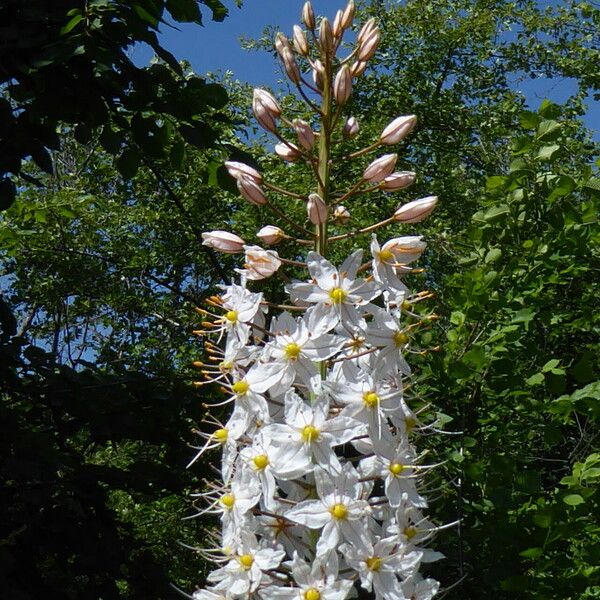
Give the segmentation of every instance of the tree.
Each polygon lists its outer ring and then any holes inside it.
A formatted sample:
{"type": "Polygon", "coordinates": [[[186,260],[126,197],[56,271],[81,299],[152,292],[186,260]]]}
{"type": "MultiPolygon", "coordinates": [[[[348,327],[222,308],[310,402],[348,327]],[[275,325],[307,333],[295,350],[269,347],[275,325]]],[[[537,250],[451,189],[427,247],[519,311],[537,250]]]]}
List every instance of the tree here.
{"type": "Polygon", "coordinates": [[[16,183],[9,173],[35,183],[21,168],[22,160],[29,157],[45,172],[52,173],[54,169],[51,151],[61,147],[56,125],[67,124],[82,144],[92,140],[116,156],[119,171],[126,177],[134,176],[143,155],[158,158],[171,154],[173,168],[178,164],[184,141],[204,148],[215,143],[215,133],[206,114],[209,107],[220,109],[228,102],[224,88],[198,77],[186,77],[178,61],[160,45],[157,35],[159,24],[166,24],[166,11],[175,22],[203,22],[199,3],[211,9],[214,20],[222,20],[228,12],[220,0],[139,0],[131,3],[114,0],[62,0],[58,2],[8,0],[0,9],[2,40],[0,51],[0,85],[5,93],[0,104],[0,210],[8,207],[15,198],[16,183]],[[145,68],[136,68],[126,51],[135,43],[147,43],[164,62],[145,68]]]}

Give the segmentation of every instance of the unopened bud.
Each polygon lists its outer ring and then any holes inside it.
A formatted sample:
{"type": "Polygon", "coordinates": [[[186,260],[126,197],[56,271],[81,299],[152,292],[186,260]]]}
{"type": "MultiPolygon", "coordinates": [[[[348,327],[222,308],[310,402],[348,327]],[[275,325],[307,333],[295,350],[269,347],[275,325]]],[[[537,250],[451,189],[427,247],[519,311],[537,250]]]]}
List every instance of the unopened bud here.
{"type": "Polygon", "coordinates": [[[299,84],[301,78],[299,69],[295,59],[292,52],[290,48],[284,48],[281,54],[281,58],[283,63],[284,68],[289,79],[295,84],[299,84]]]}
{"type": "Polygon", "coordinates": [[[275,151],[278,156],[287,162],[293,162],[298,159],[301,155],[300,150],[293,144],[278,143],[280,144],[275,145],[275,151]]]}
{"type": "Polygon", "coordinates": [[[438,200],[438,196],[430,196],[410,202],[398,208],[394,214],[394,220],[404,223],[416,223],[421,221],[428,217],[433,212],[438,200]]]}
{"type": "Polygon", "coordinates": [[[367,61],[355,61],[352,65],[351,70],[352,76],[356,78],[362,75],[366,69],[367,65],[367,61]]]}
{"type": "Polygon", "coordinates": [[[374,55],[377,48],[380,40],[380,36],[379,29],[375,28],[368,36],[364,38],[360,44],[358,49],[357,56],[358,61],[368,61],[374,55]]]}
{"type": "Polygon", "coordinates": [[[307,207],[308,218],[314,225],[325,223],[327,219],[327,206],[319,195],[315,193],[311,193],[308,198],[307,207]]]}
{"type": "Polygon", "coordinates": [[[209,232],[205,232],[201,234],[203,240],[202,244],[209,247],[224,253],[234,254],[242,252],[245,242],[243,239],[236,235],[226,231],[216,230],[209,232]]]}
{"type": "Polygon", "coordinates": [[[270,250],[265,250],[258,246],[245,246],[245,259],[244,270],[238,271],[244,274],[248,280],[261,280],[272,276],[278,270],[282,263],[279,259],[277,252],[270,250]]]}
{"type": "Polygon", "coordinates": [[[309,55],[309,47],[308,42],[306,36],[304,32],[298,25],[293,25],[293,43],[296,50],[300,55],[305,56],[309,55]]]}
{"type": "Polygon", "coordinates": [[[416,176],[415,172],[405,171],[400,172],[395,172],[385,178],[380,185],[381,189],[387,191],[397,191],[405,188],[413,184],[416,176]]]}
{"type": "Polygon", "coordinates": [[[342,205],[338,205],[334,210],[333,217],[334,222],[338,224],[344,224],[350,220],[351,216],[348,210],[342,205]]]}
{"type": "Polygon", "coordinates": [[[342,10],[338,10],[334,19],[332,27],[332,32],[335,39],[339,40],[343,34],[344,29],[342,25],[343,12],[342,10]]]}
{"type": "Polygon", "coordinates": [[[397,159],[397,154],[386,154],[374,160],[365,170],[363,174],[363,180],[376,183],[382,181],[393,172],[397,159]]]}
{"type": "Polygon", "coordinates": [[[252,179],[242,176],[236,180],[237,187],[243,197],[252,204],[259,206],[266,204],[268,201],[261,187],[252,179]]]}
{"type": "Polygon", "coordinates": [[[318,89],[323,90],[324,88],[325,76],[325,72],[324,67],[320,60],[314,60],[314,67],[312,71],[313,80],[318,89]]]}
{"type": "Polygon", "coordinates": [[[291,52],[291,49],[288,38],[282,33],[278,32],[275,38],[275,48],[280,58],[283,58],[283,52],[287,47],[291,52]]]}
{"type": "Polygon", "coordinates": [[[355,10],[355,5],[354,0],[349,0],[347,5],[343,12],[341,21],[341,25],[343,29],[348,29],[352,24],[354,18],[355,10]]]}
{"type": "Polygon", "coordinates": [[[343,128],[343,134],[344,138],[349,139],[353,138],[358,134],[359,130],[359,124],[354,116],[348,118],[343,128]]]}
{"type": "Polygon", "coordinates": [[[265,90],[256,87],[253,91],[253,102],[262,104],[273,116],[277,118],[281,116],[281,108],[274,96],[265,90]]]}
{"type": "Polygon", "coordinates": [[[277,122],[274,116],[264,105],[259,102],[253,101],[253,112],[258,123],[266,130],[274,133],[277,129],[277,122]]]}
{"type": "Polygon", "coordinates": [[[309,151],[313,147],[315,140],[315,136],[309,124],[305,121],[301,119],[294,119],[293,126],[295,130],[298,137],[298,140],[301,146],[309,151]]]}
{"type": "Polygon", "coordinates": [[[281,242],[285,237],[285,233],[278,227],[269,225],[264,227],[257,233],[257,237],[261,239],[265,244],[270,245],[275,245],[281,242]]]}
{"type": "Polygon", "coordinates": [[[310,1],[306,1],[304,5],[302,11],[302,21],[308,29],[313,30],[316,24],[315,17],[312,5],[310,1]]]}
{"type": "Polygon", "coordinates": [[[357,44],[361,44],[366,37],[377,27],[375,18],[371,18],[363,25],[357,37],[357,44]]]}
{"type": "Polygon", "coordinates": [[[261,174],[257,170],[250,166],[240,162],[232,161],[227,161],[224,163],[230,175],[236,179],[243,177],[249,178],[259,184],[261,183],[263,179],[261,174]]]}
{"type": "Polygon", "coordinates": [[[333,47],[333,33],[328,19],[325,16],[321,21],[319,29],[319,42],[321,49],[324,53],[328,54],[332,51],[333,47]]]}
{"type": "Polygon", "coordinates": [[[415,126],[417,119],[415,115],[399,116],[386,126],[380,136],[380,142],[387,145],[396,144],[409,134],[415,126]]]}
{"type": "Polygon", "coordinates": [[[342,105],[346,103],[350,96],[352,91],[352,76],[350,70],[347,65],[343,65],[338,72],[335,78],[334,85],[334,98],[339,105],[342,105]]]}

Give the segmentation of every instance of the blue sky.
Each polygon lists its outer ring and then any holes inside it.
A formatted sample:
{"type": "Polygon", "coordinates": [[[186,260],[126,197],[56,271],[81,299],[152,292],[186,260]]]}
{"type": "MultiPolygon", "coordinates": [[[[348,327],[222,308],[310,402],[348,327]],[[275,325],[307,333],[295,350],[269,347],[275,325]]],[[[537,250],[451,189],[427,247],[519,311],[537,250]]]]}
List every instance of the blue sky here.
{"type": "MultiPolygon", "coordinates": [[[[276,77],[271,56],[267,53],[258,51],[249,52],[241,48],[240,37],[258,38],[266,25],[273,25],[290,34],[293,24],[298,23],[304,0],[245,0],[242,8],[236,8],[234,0],[224,0],[230,11],[229,15],[221,24],[210,21],[210,11],[204,9],[204,28],[194,24],[177,24],[179,31],[163,26],[160,36],[161,42],[178,60],[187,59],[198,74],[231,70],[236,78],[254,85],[265,85],[276,86],[276,77]]],[[[573,82],[567,79],[559,80],[536,79],[515,83],[515,88],[524,94],[531,108],[536,109],[544,98],[563,103],[575,89],[573,82]]],[[[312,0],[316,14],[323,14],[332,18],[338,8],[343,8],[346,0],[312,0]]],[[[589,99],[588,112],[585,118],[587,126],[595,131],[595,139],[600,140],[598,125],[600,121],[600,102],[589,99]]],[[[137,45],[132,51],[134,61],[142,66],[152,58],[152,50],[137,45]]],[[[540,5],[557,3],[552,0],[548,2],[540,1],[540,5]]]]}

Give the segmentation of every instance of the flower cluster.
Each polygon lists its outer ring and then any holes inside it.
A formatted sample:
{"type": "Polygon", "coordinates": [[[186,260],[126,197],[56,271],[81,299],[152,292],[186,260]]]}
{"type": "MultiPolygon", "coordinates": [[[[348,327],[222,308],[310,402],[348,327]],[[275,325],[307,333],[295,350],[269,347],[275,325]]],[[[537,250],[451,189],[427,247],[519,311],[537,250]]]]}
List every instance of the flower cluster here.
{"type": "MultiPolygon", "coordinates": [[[[301,16],[314,45],[301,27],[295,25],[292,44],[280,33],[275,45],[287,74],[320,121],[319,132],[304,120],[287,121],[276,99],[264,90],[255,90],[253,107],[258,123],[281,140],[274,150],[284,161],[301,161],[316,172],[316,191],[301,194],[270,185],[256,169],[241,163],[226,163],[243,197],[256,206],[270,208],[309,239],[298,238],[271,224],[262,228],[256,236],[266,244],[314,245],[303,261],[287,259],[224,230],[204,233],[204,243],[224,253],[245,253],[239,280],[208,300],[201,335],[213,334],[219,342],[204,343],[213,363],[199,363],[207,383],[218,381],[232,410],[225,424],[214,419],[214,431],[201,434],[207,440],[191,463],[213,448],[222,448],[221,482],[199,495],[204,504],[198,514],[215,514],[222,527],[214,548],[201,551],[220,566],[208,576],[208,586],[194,594],[195,600],[263,599],[268,600],[340,600],[351,597],[358,585],[384,600],[429,600],[438,592],[438,583],[419,574],[420,565],[441,557],[427,545],[438,529],[422,512],[428,507],[422,492],[422,478],[431,467],[413,445],[414,438],[427,427],[409,405],[405,392],[412,331],[435,317],[416,310],[415,305],[429,297],[427,293],[412,294],[402,280],[426,248],[421,236],[395,237],[380,245],[375,232],[387,224],[419,222],[431,213],[438,199],[429,197],[402,204],[387,220],[346,234],[328,237],[329,224],[346,224],[352,216],[340,202],[377,190],[391,192],[407,188],[415,180],[415,173],[395,170],[397,154],[385,154],[367,165],[360,180],[346,192],[335,196],[330,188],[331,150],[341,108],[348,102],[354,79],[363,73],[379,42],[379,29],[371,20],[358,33],[356,47],[343,61],[335,58],[342,36],[354,19],[354,2],[337,14],[332,25],[323,17],[318,27],[310,2],[306,3],[301,16]],[[275,304],[248,288],[249,282],[279,273],[289,264],[294,270],[306,269],[308,277],[287,283],[288,304],[275,304]],[[357,249],[337,269],[325,256],[329,242],[371,233],[370,256],[357,249]],[[273,203],[269,191],[305,203],[308,225],[297,224],[273,203]],[[280,132],[280,121],[296,133],[296,143],[291,143],[280,132]],[[314,83],[307,82],[299,65],[310,65],[314,83]],[[307,94],[321,97],[320,109],[307,94]]],[[[353,160],[383,145],[398,144],[415,127],[416,118],[412,115],[395,118],[372,145],[349,156],[353,160]]],[[[340,125],[342,143],[356,135],[359,125],[353,116],[340,125]]]]}

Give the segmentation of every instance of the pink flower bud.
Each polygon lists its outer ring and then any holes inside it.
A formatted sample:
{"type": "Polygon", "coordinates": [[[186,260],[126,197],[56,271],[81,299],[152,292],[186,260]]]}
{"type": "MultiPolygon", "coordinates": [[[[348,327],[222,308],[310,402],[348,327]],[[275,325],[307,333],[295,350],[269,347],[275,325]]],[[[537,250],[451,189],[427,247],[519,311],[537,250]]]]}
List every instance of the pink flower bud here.
{"type": "Polygon", "coordinates": [[[293,25],[293,43],[296,50],[300,55],[305,56],[309,55],[309,47],[308,42],[306,36],[304,32],[298,25],[293,25]]]}
{"type": "Polygon", "coordinates": [[[314,67],[312,71],[313,80],[317,88],[321,90],[324,88],[325,74],[324,66],[319,59],[314,61],[314,67]]]}
{"type": "Polygon", "coordinates": [[[283,63],[284,68],[289,79],[295,84],[299,84],[301,76],[298,66],[292,52],[290,48],[284,48],[281,54],[281,58],[283,63]]]}
{"type": "Polygon", "coordinates": [[[293,144],[288,144],[280,143],[275,146],[275,151],[278,156],[282,159],[287,162],[293,162],[298,159],[301,155],[300,150],[293,144]]]}
{"type": "Polygon", "coordinates": [[[353,117],[348,118],[343,128],[343,134],[344,138],[349,139],[353,138],[358,134],[359,130],[359,125],[355,117],[351,116],[353,117]]]}
{"type": "Polygon", "coordinates": [[[354,0],[349,0],[349,1],[345,9],[344,9],[341,21],[341,25],[343,29],[348,29],[352,24],[354,18],[355,10],[355,5],[354,0]]]}
{"type": "Polygon", "coordinates": [[[334,222],[338,224],[344,224],[350,220],[351,216],[348,210],[342,205],[338,205],[334,210],[333,217],[334,222]]]}
{"type": "Polygon", "coordinates": [[[261,239],[265,244],[270,245],[275,245],[281,242],[285,237],[285,233],[278,227],[269,225],[264,227],[257,233],[257,237],[261,239]]]}
{"type": "Polygon", "coordinates": [[[346,103],[350,96],[352,91],[352,76],[350,70],[347,65],[343,65],[338,72],[335,78],[334,85],[334,98],[339,105],[342,105],[346,103]]]}
{"type": "Polygon", "coordinates": [[[438,196],[431,196],[412,201],[398,208],[394,214],[394,220],[404,223],[416,223],[421,221],[428,217],[433,212],[438,200],[438,196]]]}
{"type": "Polygon", "coordinates": [[[226,231],[216,230],[209,232],[205,232],[201,234],[203,240],[202,244],[209,247],[224,253],[234,254],[242,252],[245,242],[243,239],[236,235],[226,231]]]}
{"type": "Polygon", "coordinates": [[[298,137],[298,140],[301,146],[309,151],[313,147],[315,140],[315,136],[309,124],[305,121],[301,119],[293,119],[293,125],[295,130],[298,137]]]}
{"type": "Polygon", "coordinates": [[[343,12],[342,10],[338,10],[334,19],[332,27],[332,32],[335,39],[340,39],[343,34],[344,29],[342,25],[343,12]]]}
{"type": "Polygon", "coordinates": [[[371,18],[364,24],[357,36],[357,44],[361,44],[364,39],[377,27],[375,18],[371,18]]]}
{"type": "Polygon", "coordinates": [[[366,69],[367,65],[367,61],[358,61],[354,62],[351,68],[351,72],[353,77],[358,77],[362,75],[366,69]]]}
{"type": "Polygon", "coordinates": [[[399,116],[386,126],[380,136],[380,142],[383,144],[389,145],[397,143],[409,134],[415,126],[417,119],[415,115],[399,116]]]}
{"type": "Polygon", "coordinates": [[[333,46],[333,33],[328,19],[325,16],[321,21],[319,29],[319,43],[321,48],[323,52],[328,53],[332,52],[333,46]]]}
{"type": "Polygon", "coordinates": [[[277,128],[277,122],[274,116],[263,104],[259,102],[253,101],[253,111],[256,119],[260,125],[262,127],[266,130],[272,132],[276,132],[277,128]]]}
{"type": "Polygon", "coordinates": [[[274,44],[277,52],[280,58],[283,58],[283,52],[287,47],[291,52],[291,48],[288,39],[283,33],[279,32],[276,35],[274,44]]]}
{"type": "Polygon", "coordinates": [[[240,162],[232,161],[227,161],[224,163],[230,175],[236,179],[243,177],[248,178],[254,181],[259,185],[263,179],[261,174],[257,170],[250,166],[240,162]]]}
{"type": "Polygon", "coordinates": [[[236,181],[237,187],[243,197],[252,204],[259,206],[266,204],[268,201],[261,187],[253,180],[247,177],[241,176],[236,181]]]}
{"type": "Polygon", "coordinates": [[[245,246],[245,262],[244,266],[245,268],[242,272],[249,280],[259,280],[267,278],[271,276],[278,270],[282,263],[279,259],[277,252],[270,250],[265,250],[258,246],[245,246]]]}
{"type": "Polygon", "coordinates": [[[382,190],[389,191],[397,191],[405,188],[409,186],[414,182],[416,175],[414,172],[406,171],[396,172],[386,177],[380,186],[382,190]]]}
{"type": "Polygon", "coordinates": [[[321,224],[326,222],[328,210],[326,205],[320,196],[315,193],[311,193],[308,198],[307,207],[308,218],[315,225],[321,224]]]}
{"type": "Polygon", "coordinates": [[[281,117],[281,108],[279,104],[272,94],[265,90],[256,87],[253,91],[253,102],[262,104],[275,118],[281,117]]]}
{"type": "Polygon", "coordinates": [[[365,170],[363,174],[363,180],[376,183],[383,180],[393,172],[397,159],[397,154],[386,154],[374,160],[365,170]]]}
{"type": "Polygon", "coordinates": [[[302,21],[308,29],[313,30],[316,24],[315,17],[312,5],[310,1],[306,1],[304,5],[302,11],[302,21]]]}
{"type": "Polygon", "coordinates": [[[366,36],[360,44],[358,49],[357,56],[358,61],[362,61],[366,62],[374,55],[377,48],[380,40],[380,36],[379,29],[375,28],[371,33],[366,36]]]}

